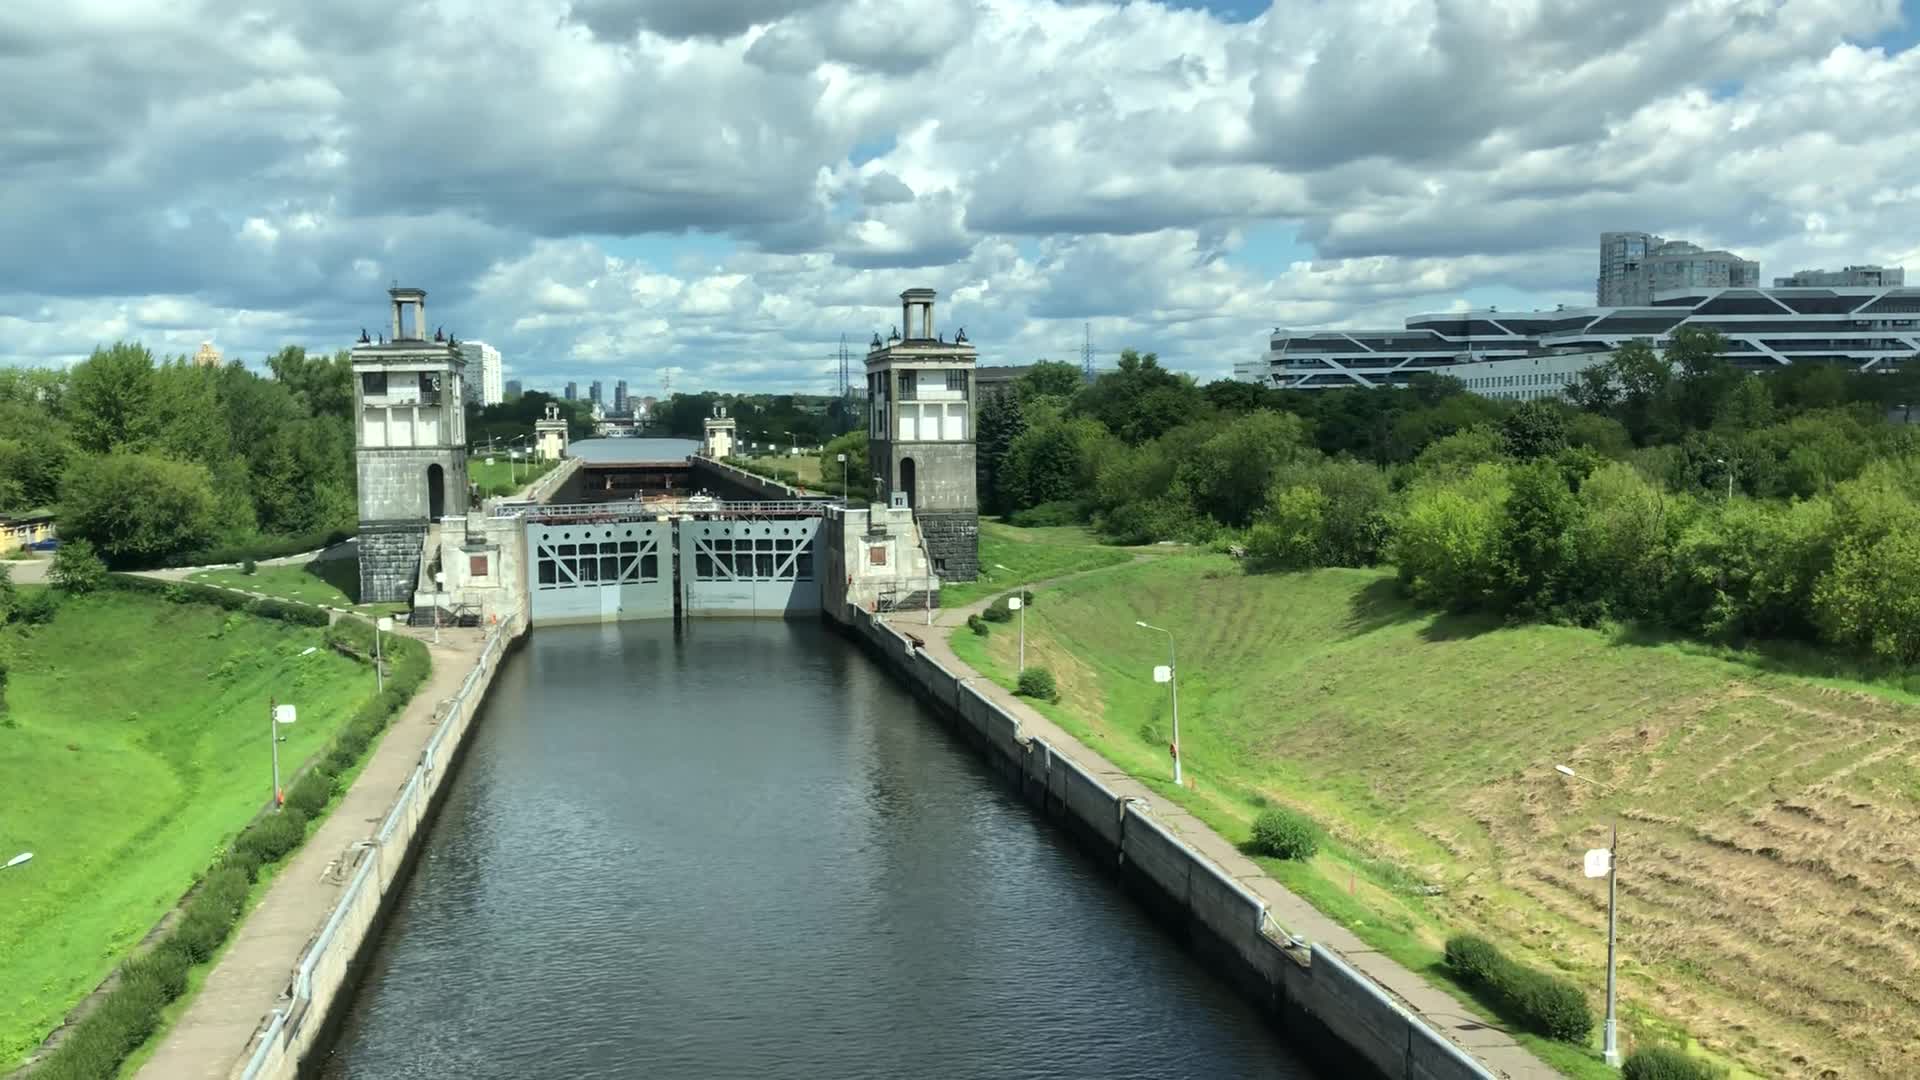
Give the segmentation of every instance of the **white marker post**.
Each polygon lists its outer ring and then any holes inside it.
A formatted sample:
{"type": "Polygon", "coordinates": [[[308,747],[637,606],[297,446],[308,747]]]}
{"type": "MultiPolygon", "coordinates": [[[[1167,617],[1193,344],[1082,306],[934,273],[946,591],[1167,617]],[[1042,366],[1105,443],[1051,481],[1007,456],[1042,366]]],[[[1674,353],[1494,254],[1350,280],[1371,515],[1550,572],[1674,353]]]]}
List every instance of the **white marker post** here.
{"type": "Polygon", "coordinates": [[[1024,671],[1026,667],[1024,660],[1024,602],[1021,596],[1016,595],[1007,597],[1007,604],[1008,608],[1019,613],[1018,618],[1018,671],[1024,671]]]}
{"type": "Polygon", "coordinates": [[[293,724],[296,720],[296,708],[290,704],[275,704],[270,699],[270,738],[272,749],[273,795],[276,813],[283,807],[277,747],[280,740],[279,726],[283,724],[293,724]]]}

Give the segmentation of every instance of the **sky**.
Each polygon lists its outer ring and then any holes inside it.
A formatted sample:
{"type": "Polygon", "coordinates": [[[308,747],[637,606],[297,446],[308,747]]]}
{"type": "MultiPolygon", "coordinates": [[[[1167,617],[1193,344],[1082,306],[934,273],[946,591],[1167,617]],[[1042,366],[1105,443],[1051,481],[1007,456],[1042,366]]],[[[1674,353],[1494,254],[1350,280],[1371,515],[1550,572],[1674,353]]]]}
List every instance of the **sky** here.
{"type": "Polygon", "coordinates": [[[533,389],[626,378],[634,395],[676,391],[832,392],[844,333],[858,382],[868,340],[898,325],[902,289],[936,288],[940,331],[966,330],[986,365],[1078,358],[1088,335],[1101,365],[1133,347],[1208,381],[1263,353],[1270,329],[1397,327],[1411,313],[1493,304],[1506,310],[1592,302],[1599,231],[1635,228],[1731,249],[1761,262],[1762,276],[1869,261],[1920,268],[1920,12],[1895,0],[1177,0],[329,0],[68,0],[0,5],[0,211],[0,364],[65,365],[114,340],[140,340],[159,354],[189,354],[204,340],[253,365],[286,343],[330,351],[384,325],[391,282],[428,290],[428,322],[501,348],[508,374],[533,389]]]}

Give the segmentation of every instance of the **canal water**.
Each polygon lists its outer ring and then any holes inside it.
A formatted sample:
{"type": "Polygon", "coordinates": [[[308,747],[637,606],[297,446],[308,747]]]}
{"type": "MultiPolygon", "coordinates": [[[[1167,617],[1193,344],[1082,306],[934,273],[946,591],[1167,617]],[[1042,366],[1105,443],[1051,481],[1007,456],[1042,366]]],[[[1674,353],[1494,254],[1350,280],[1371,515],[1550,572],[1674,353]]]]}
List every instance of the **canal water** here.
{"type": "Polygon", "coordinates": [[[1187,955],[1085,856],[1033,813],[865,654],[817,622],[701,620],[539,629],[501,668],[454,783],[321,1073],[326,1078],[554,1077],[947,1078],[1304,1078],[1312,1075],[1257,1013],[1187,955]]]}

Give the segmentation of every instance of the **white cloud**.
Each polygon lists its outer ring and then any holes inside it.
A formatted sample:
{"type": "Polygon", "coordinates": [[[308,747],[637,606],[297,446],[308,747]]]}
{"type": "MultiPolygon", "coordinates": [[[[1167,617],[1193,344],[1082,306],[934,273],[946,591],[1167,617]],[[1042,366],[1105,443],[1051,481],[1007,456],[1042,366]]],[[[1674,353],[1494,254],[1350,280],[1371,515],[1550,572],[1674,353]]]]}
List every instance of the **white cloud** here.
{"type": "Polygon", "coordinates": [[[348,0],[324,6],[209,0],[157,7],[99,2],[48,10],[0,6],[0,98],[43,103],[0,122],[0,361],[64,362],[113,337],[136,336],[167,352],[213,337],[229,354],[255,359],[290,341],[331,349],[380,321],[389,279],[425,286],[448,329],[499,344],[531,386],[602,374],[648,384],[677,367],[676,384],[826,390],[841,333],[859,346],[898,320],[896,293],[922,283],[942,291],[941,325],[964,326],[992,362],[1075,356],[1085,322],[1105,353],[1136,345],[1211,378],[1260,347],[1270,326],[1390,324],[1494,288],[1550,304],[1588,299],[1597,232],[1638,227],[1730,247],[1760,259],[1766,275],[1837,262],[1920,260],[1920,138],[1902,123],[1920,86],[1920,54],[1872,44],[1900,18],[1896,0],[1388,0],[1367,6],[1284,0],[1248,25],[1158,4],[1034,0],[536,0],[348,0]],[[1307,251],[1262,250],[1290,233],[1307,251]]]}

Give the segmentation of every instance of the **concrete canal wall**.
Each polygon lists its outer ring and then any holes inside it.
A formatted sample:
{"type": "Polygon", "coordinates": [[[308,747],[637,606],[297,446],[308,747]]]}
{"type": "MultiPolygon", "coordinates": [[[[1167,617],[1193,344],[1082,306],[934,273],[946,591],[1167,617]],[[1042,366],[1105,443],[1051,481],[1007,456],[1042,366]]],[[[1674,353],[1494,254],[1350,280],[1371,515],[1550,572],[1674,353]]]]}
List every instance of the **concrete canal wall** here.
{"type": "Polygon", "coordinates": [[[1169,832],[1138,799],[1119,796],[1087,768],[1040,737],[1024,734],[1020,721],[973,686],[980,676],[957,677],[901,633],[944,633],[944,627],[891,626],[868,611],[842,607],[843,626],[935,708],[1044,814],[1060,822],[1101,860],[1113,866],[1122,883],[1297,1040],[1349,1074],[1356,1068],[1393,1080],[1485,1080],[1496,1075],[1328,949],[1291,938],[1273,922],[1265,904],[1215,863],[1169,832]]]}
{"type": "Polygon", "coordinates": [[[443,798],[477,712],[505,655],[527,631],[524,613],[495,626],[459,691],[441,707],[438,727],[421,752],[419,762],[372,837],[362,845],[354,863],[343,871],[351,876],[324,926],[301,956],[286,996],[249,1048],[247,1058],[229,1075],[249,1080],[279,1080],[303,1075],[312,1055],[325,1048],[351,1000],[351,984],[371,953],[414,859],[423,845],[431,818],[443,798]]]}

